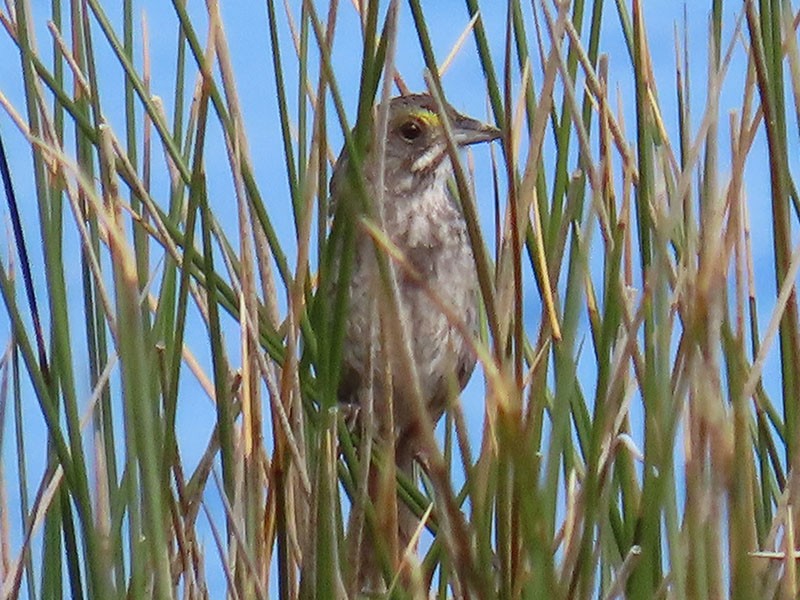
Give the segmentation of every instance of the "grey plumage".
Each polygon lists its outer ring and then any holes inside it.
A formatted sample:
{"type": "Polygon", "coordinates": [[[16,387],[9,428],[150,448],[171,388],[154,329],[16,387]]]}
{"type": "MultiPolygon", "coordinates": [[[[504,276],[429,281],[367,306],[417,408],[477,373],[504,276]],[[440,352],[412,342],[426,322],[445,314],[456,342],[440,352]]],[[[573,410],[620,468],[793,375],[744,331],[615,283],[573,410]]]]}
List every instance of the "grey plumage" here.
{"type": "MultiPolygon", "coordinates": [[[[395,265],[400,325],[410,348],[422,398],[433,425],[443,415],[449,397],[464,388],[474,368],[475,356],[461,331],[431,298],[426,286],[474,333],[478,325],[478,291],[474,262],[463,214],[446,187],[453,172],[434,100],[426,94],[393,98],[388,109],[388,127],[383,162],[375,152],[368,152],[362,168],[368,197],[373,202],[382,197],[382,204],[371,208],[382,216],[384,230],[390,241],[399,249],[414,273],[400,265],[395,265]],[[377,194],[380,164],[383,168],[383,194],[377,194]]],[[[419,424],[413,402],[412,373],[408,373],[399,357],[404,348],[396,346],[399,336],[381,336],[378,306],[382,295],[373,239],[357,228],[354,261],[348,287],[349,297],[339,393],[341,403],[363,404],[371,375],[377,439],[395,443],[396,467],[411,476],[413,461],[419,451],[419,424]],[[383,412],[391,392],[393,432],[379,426],[389,420],[383,412]],[[387,362],[392,376],[391,387],[385,380],[387,362]],[[390,340],[385,348],[380,339],[390,340]]],[[[499,131],[447,108],[456,143],[464,145],[498,138],[499,131]]],[[[347,156],[345,152],[338,160],[331,183],[331,202],[339,202],[349,188],[346,184],[347,156]]],[[[361,582],[375,584],[377,577],[374,548],[362,548],[361,582]]],[[[416,522],[404,506],[398,513],[400,551],[410,539],[416,522]]],[[[376,482],[371,478],[369,494],[375,501],[376,482]]]]}

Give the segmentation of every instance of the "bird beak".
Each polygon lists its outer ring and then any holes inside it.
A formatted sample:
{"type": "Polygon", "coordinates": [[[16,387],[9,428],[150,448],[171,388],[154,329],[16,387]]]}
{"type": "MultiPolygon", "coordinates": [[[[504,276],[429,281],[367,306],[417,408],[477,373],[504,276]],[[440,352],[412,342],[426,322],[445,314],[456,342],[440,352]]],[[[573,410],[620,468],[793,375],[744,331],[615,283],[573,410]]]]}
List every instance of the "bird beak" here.
{"type": "Polygon", "coordinates": [[[459,114],[453,125],[454,140],[459,146],[463,146],[492,141],[498,139],[502,136],[502,132],[497,128],[474,119],[459,114]]]}

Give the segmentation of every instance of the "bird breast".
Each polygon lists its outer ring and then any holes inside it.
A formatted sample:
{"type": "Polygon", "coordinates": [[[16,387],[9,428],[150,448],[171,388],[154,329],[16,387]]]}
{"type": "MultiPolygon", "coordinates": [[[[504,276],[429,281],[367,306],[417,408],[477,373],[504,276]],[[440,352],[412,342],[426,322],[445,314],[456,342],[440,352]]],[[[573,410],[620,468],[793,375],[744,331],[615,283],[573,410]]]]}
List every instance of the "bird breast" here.
{"type": "MultiPolygon", "coordinates": [[[[442,415],[449,390],[463,387],[474,366],[475,358],[461,331],[442,310],[443,305],[473,333],[477,327],[477,288],[474,263],[463,216],[450,197],[443,179],[421,193],[395,196],[388,191],[384,196],[383,213],[384,231],[402,252],[408,265],[394,264],[403,337],[410,347],[423,399],[428,405],[434,422],[442,415]]],[[[350,301],[343,358],[345,371],[364,376],[372,353],[376,395],[375,402],[379,404],[385,361],[379,328],[378,306],[381,290],[373,241],[360,231],[356,241],[356,253],[350,288],[350,301]]],[[[400,412],[411,391],[412,374],[403,372],[402,361],[396,360],[403,347],[388,348],[395,408],[395,429],[402,430],[408,411],[400,412]]]]}

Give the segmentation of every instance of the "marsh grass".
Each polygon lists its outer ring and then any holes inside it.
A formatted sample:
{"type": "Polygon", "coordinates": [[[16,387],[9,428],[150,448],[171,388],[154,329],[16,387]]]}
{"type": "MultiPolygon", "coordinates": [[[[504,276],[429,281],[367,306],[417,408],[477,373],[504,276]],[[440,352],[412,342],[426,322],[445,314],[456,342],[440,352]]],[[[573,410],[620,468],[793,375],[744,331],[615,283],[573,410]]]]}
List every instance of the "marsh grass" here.
{"type": "Polygon", "coordinates": [[[475,347],[485,386],[482,434],[470,437],[464,408],[453,405],[437,443],[430,435],[423,486],[400,480],[400,498],[424,518],[422,554],[401,557],[411,576],[400,578],[364,490],[366,455],[385,462],[382,450],[351,437],[336,397],[346,300],[322,301],[315,291],[332,277],[347,277],[356,230],[372,235],[383,265],[404,266],[370,215],[357,164],[370,142],[374,103],[406,87],[394,65],[397,36],[416,36],[429,90],[441,103],[446,95],[431,34],[436,27],[421,2],[266,2],[265,31],[271,57],[288,197],[257,180],[237,87],[247,73],[237,72],[219,7],[173,4],[176,52],[172,97],[165,103],[152,94],[148,32],[165,25],[151,22],[137,41],[140,6],[129,0],[109,19],[100,0],[77,0],[48,9],[21,0],[0,10],[4,37],[16,46],[23,100],[14,102],[0,86],[4,135],[21,131],[32,159],[32,195],[13,199],[6,181],[9,233],[0,262],[0,285],[8,334],[0,361],[0,596],[38,598],[218,598],[222,587],[230,598],[346,597],[354,594],[354,543],[344,535],[348,522],[378,542],[390,597],[462,598],[795,598],[800,590],[796,563],[800,446],[800,326],[795,285],[800,256],[795,240],[800,204],[794,180],[800,107],[799,12],[788,3],[710,3],[705,53],[696,53],[682,23],[660,24],[675,31],[674,73],[655,72],[649,39],[651,6],[644,3],[464,3],[465,31],[451,53],[481,65],[490,118],[505,134],[491,153],[494,222],[482,222],[474,194],[472,157],[458,166],[453,189],[467,220],[479,277],[484,319],[475,347]],[[356,14],[361,42],[358,100],[333,59],[343,13],[356,14]],[[352,160],[353,205],[329,221],[328,181],[341,138],[352,160]],[[119,96],[120,79],[103,78],[101,56],[124,73],[123,112],[105,102],[119,96]],[[233,197],[225,207],[209,201],[218,177],[230,182],[233,197]],[[214,143],[223,143],[227,165],[209,169],[207,154],[214,143]],[[768,172],[768,183],[748,198],[747,175],[768,172]],[[490,39],[483,18],[506,23],[504,40],[490,39]],[[624,40],[604,55],[604,35],[624,40]],[[727,96],[732,68],[745,75],[727,96]],[[341,263],[331,260],[334,243],[345,249],[341,263]],[[533,296],[541,318],[525,318],[533,296]],[[702,85],[688,76],[699,67],[707,73],[702,85]],[[278,229],[290,210],[290,234],[278,229]],[[767,229],[751,231],[752,215],[767,229]]]}

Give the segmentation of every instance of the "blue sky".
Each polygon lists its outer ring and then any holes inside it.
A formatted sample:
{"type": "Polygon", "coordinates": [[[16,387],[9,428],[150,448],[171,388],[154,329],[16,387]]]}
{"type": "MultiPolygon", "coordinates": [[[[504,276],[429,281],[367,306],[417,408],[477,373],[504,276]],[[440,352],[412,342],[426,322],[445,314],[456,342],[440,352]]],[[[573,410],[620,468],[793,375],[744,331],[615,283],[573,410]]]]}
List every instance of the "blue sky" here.
{"type": "MultiPolygon", "coordinates": [[[[222,12],[234,66],[257,181],[289,259],[293,264],[295,240],[280,134],[265,3],[239,0],[222,3],[222,12]]],[[[709,3],[644,2],[650,49],[669,136],[676,140],[677,118],[674,95],[675,27],[680,28],[686,11],[691,60],[692,106],[692,130],[696,132],[706,99],[709,3]]],[[[758,291],[761,297],[761,331],[765,329],[774,293],[771,242],[768,205],[768,174],[765,167],[766,141],[760,136],[745,175],[753,231],[758,291]]],[[[164,98],[167,114],[171,114],[170,91],[173,87],[177,22],[170,4],[161,0],[137,2],[136,14],[146,16],[150,33],[150,53],[153,58],[153,93],[164,98]]],[[[29,148],[7,116],[0,112],[0,128],[9,156],[33,263],[41,265],[36,211],[33,202],[33,180],[29,148]]],[[[341,3],[333,56],[334,66],[352,124],[356,109],[361,45],[357,17],[350,1],[341,3]]],[[[459,111],[488,120],[483,76],[471,37],[442,80],[449,100],[459,111]]],[[[615,88],[612,99],[620,102],[629,137],[635,126],[630,61],[621,39],[613,2],[606,2],[602,51],[610,56],[610,81],[615,88]]],[[[214,412],[200,388],[189,375],[185,379],[184,402],[179,414],[179,431],[192,431],[180,441],[184,462],[191,467],[204,449],[214,412]]],[[[234,238],[237,227],[234,199],[224,147],[218,130],[212,128],[206,149],[209,195],[225,230],[234,238]]],[[[470,19],[462,1],[426,2],[425,9],[438,60],[444,59],[470,19]]],[[[98,53],[103,105],[109,120],[122,138],[122,94],[120,69],[97,29],[95,49],[98,53]]],[[[424,90],[424,64],[409,10],[402,3],[396,65],[411,90],[424,90]]],[[[740,106],[746,66],[744,50],[739,42],[722,91],[720,105],[721,149],[727,145],[727,112],[740,106]]],[[[487,241],[491,245],[492,219],[489,148],[475,148],[477,196],[487,241]]],[[[18,109],[24,106],[15,49],[5,34],[0,35],[0,55],[15,58],[0,62],[0,89],[18,109]]],[[[505,7],[485,0],[481,9],[496,66],[502,64],[505,29],[505,7]]],[[[464,394],[464,404],[474,446],[478,444],[482,421],[483,383],[478,372],[464,394]]],[[[281,46],[290,95],[296,96],[296,66],[283,8],[278,6],[281,46]]],[[[30,448],[42,447],[43,428],[32,396],[26,398],[26,441],[30,448]]],[[[2,457],[12,507],[16,493],[14,460],[8,422],[2,457]]],[[[76,323],[82,322],[78,260],[68,262],[70,286],[76,300],[70,308],[76,323]]],[[[49,2],[34,0],[32,9],[39,18],[36,31],[42,49],[50,44],[43,18],[49,11],[49,2]]],[[[539,301],[531,278],[526,288],[526,314],[535,329],[539,315],[539,301]]],[[[156,197],[168,198],[168,181],[164,171],[153,173],[153,187],[156,197]]],[[[738,15],[726,2],[723,39],[730,40],[738,15]]],[[[203,350],[204,334],[187,341],[210,372],[210,357],[203,350]]],[[[43,457],[30,451],[30,481],[37,482],[43,470],[43,457]]],[[[238,351],[236,323],[226,322],[231,359],[236,363],[238,351]]],[[[110,19],[121,31],[120,3],[108,2],[106,8],[110,19]]],[[[202,33],[206,21],[201,3],[192,3],[191,11],[202,33]]],[[[4,312],[0,310],[0,343],[9,339],[9,324],[4,312]]],[[[586,360],[581,377],[585,390],[591,390],[592,372],[586,360]]],[[[724,149],[720,154],[721,185],[729,167],[724,149]]],[[[342,140],[336,121],[330,121],[331,140],[342,140]]],[[[295,20],[299,14],[299,1],[288,1],[295,20]]],[[[77,253],[77,240],[68,236],[65,246],[77,253]]],[[[0,243],[0,259],[8,261],[8,245],[0,243]]],[[[35,270],[40,298],[44,288],[40,270],[35,270]]],[[[540,66],[532,66],[537,87],[541,82],[540,66]]],[[[87,395],[86,373],[76,373],[87,395]]],[[[0,207],[5,228],[8,221],[7,207],[0,207]]],[[[794,135],[791,155],[797,157],[797,139],[794,135]]],[[[206,551],[213,557],[213,544],[209,536],[206,551]]],[[[545,147],[545,163],[552,154],[552,147],[545,147]]],[[[535,47],[533,32],[529,30],[529,46],[535,47]]],[[[141,66],[141,52],[135,60],[141,66]]],[[[320,4],[320,14],[328,9],[320,4]]]]}

